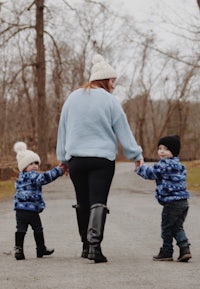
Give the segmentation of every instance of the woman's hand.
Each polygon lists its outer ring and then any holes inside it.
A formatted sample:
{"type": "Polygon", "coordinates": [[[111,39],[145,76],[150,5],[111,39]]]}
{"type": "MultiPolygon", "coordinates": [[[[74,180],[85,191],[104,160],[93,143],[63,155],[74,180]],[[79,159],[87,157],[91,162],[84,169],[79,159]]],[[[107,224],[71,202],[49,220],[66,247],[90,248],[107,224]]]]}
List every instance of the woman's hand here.
{"type": "Polygon", "coordinates": [[[59,165],[63,171],[63,175],[64,174],[64,172],[67,177],[69,173],[68,166],[67,164],[60,163],[62,164],[59,164],[59,165]]]}
{"type": "Polygon", "coordinates": [[[144,164],[144,159],[142,159],[135,162],[135,171],[137,171],[137,170],[141,165],[142,167],[143,162],[144,164]]]}

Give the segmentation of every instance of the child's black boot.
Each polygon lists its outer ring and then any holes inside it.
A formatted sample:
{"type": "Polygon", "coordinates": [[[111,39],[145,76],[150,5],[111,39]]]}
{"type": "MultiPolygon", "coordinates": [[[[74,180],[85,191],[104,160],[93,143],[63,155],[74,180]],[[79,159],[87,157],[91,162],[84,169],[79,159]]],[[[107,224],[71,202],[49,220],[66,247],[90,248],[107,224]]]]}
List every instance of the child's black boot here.
{"type": "Polygon", "coordinates": [[[23,253],[23,248],[19,247],[15,247],[15,259],[18,260],[24,260],[25,258],[24,251],[23,253]]]}
{"type": "Polygon", "coordinates": [[[84,258],[88,258],[89,248],[89,243],[85,242],[84,244],[83,242],[81,257],[84,258]]]}
{"type": "Polygon", "coordinates": [[[47,247],[45,245],[43,232],[34,232],[34,236],[37,247],[36,249],[37,255],[38,258],[42,258],[45,255],[49,255],[53,254],[54,250],[55,249],[47,249],[47,247]]]}
{"type": "Polygon", "coordinates": [[[173,252],[168,251],[164,251],[162,247],[161,246],[159,254],[157,256],[153,256],[153,260],[156,261],[173,261],[173,256],[172,258],[173,252]]]}
{"type": "Polygon", "coordinates": [[[180,250],[180,254],[177,260],[179,262],[188,262],[189,259],[192,258],[191,251],[190,253],[189,245],[185,247],[181,247],[180,250]]]}
{"type": "Polygon", "coordinates": [[[15,259],[18,260],[23,260],[25,259],[24,250],[23,252],[24,238],[26,233],[24,232],[16,232],[15,235],[15,249],[14,247],[15,253],[15,259]]]}

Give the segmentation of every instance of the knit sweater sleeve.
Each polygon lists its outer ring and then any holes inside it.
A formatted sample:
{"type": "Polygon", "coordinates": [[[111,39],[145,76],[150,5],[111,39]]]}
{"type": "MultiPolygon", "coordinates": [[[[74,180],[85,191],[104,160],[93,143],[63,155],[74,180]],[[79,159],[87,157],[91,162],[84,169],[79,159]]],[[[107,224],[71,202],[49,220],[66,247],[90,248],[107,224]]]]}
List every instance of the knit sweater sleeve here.
{"type": "Polygon", "coordinates": [[[62,109],[60,119],[58,128],[57,141],[57,145],[56,149],[57,159],[63,163],[66,163],[65,157],[65,153],[66,137],[67,128],[66,130],[67,121],[65,119],[67,116],[68,102],[66,101],[62,109]]]}
{"type": "Polygon", "coordinates": [[[124,154],[129,160],[132,160],[137,161],[142,159],[142,148],[138,145],[134,136],[131,130],[125,113],[122,108],[120,104],[116,101],[114,104],[114,111],[113,116],[114,114],[113,121],[113,129],[122,146],[124,154]]]}

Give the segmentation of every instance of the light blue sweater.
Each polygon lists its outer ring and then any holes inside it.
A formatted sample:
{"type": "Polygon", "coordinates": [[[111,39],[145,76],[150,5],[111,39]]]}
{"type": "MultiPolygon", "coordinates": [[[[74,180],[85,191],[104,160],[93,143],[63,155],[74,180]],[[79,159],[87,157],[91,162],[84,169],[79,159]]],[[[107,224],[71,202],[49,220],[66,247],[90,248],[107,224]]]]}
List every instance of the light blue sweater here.
{"type": "Polygon", "coordinates": [[[117,139],[119,140],[123,148],[124,154],[128,159],[136,161],[142,158],[141,154],[142,150],[138,145],[131,131],[125,114],[120,104],[116,98],[105,90],[101,88],[93,89],[85,89],[81,88],[71,93],[65,102],[62,109],[58,131],[57,146],[57,159],[63,162],[69,161],[72,156],[87,157],[101,157],[111,160],[115,160],[117,152],[117,139]]]}

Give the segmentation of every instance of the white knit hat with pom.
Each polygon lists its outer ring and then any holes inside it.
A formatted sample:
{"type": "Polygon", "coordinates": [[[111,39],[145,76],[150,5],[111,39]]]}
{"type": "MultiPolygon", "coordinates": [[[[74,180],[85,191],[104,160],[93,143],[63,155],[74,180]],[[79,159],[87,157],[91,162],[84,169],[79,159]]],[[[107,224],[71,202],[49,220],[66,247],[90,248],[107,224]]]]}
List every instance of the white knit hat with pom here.
{"type": "Polygon", "coordinates": [[[16,153],[17,154],[16,157],[18,164],[18,168],[20,172],[24,170],[27,166],[34,162],[38,162],[40,165],[41,161],[39,155],[30,150],[27,149],[27,147],[26,143],[22,142],[16,142],[14,145],[14,150],[16,153]]]}
{"type": "Polygon", "coordinates": [[[94,56],[93,61],[93,65],[91,71],[91,75],[89,81],[100,80],[107,79],[116,78],[117,76],[115,69],[104,60],[103,56],[102,56],[99,54],[98,54],[94,56]]]}

